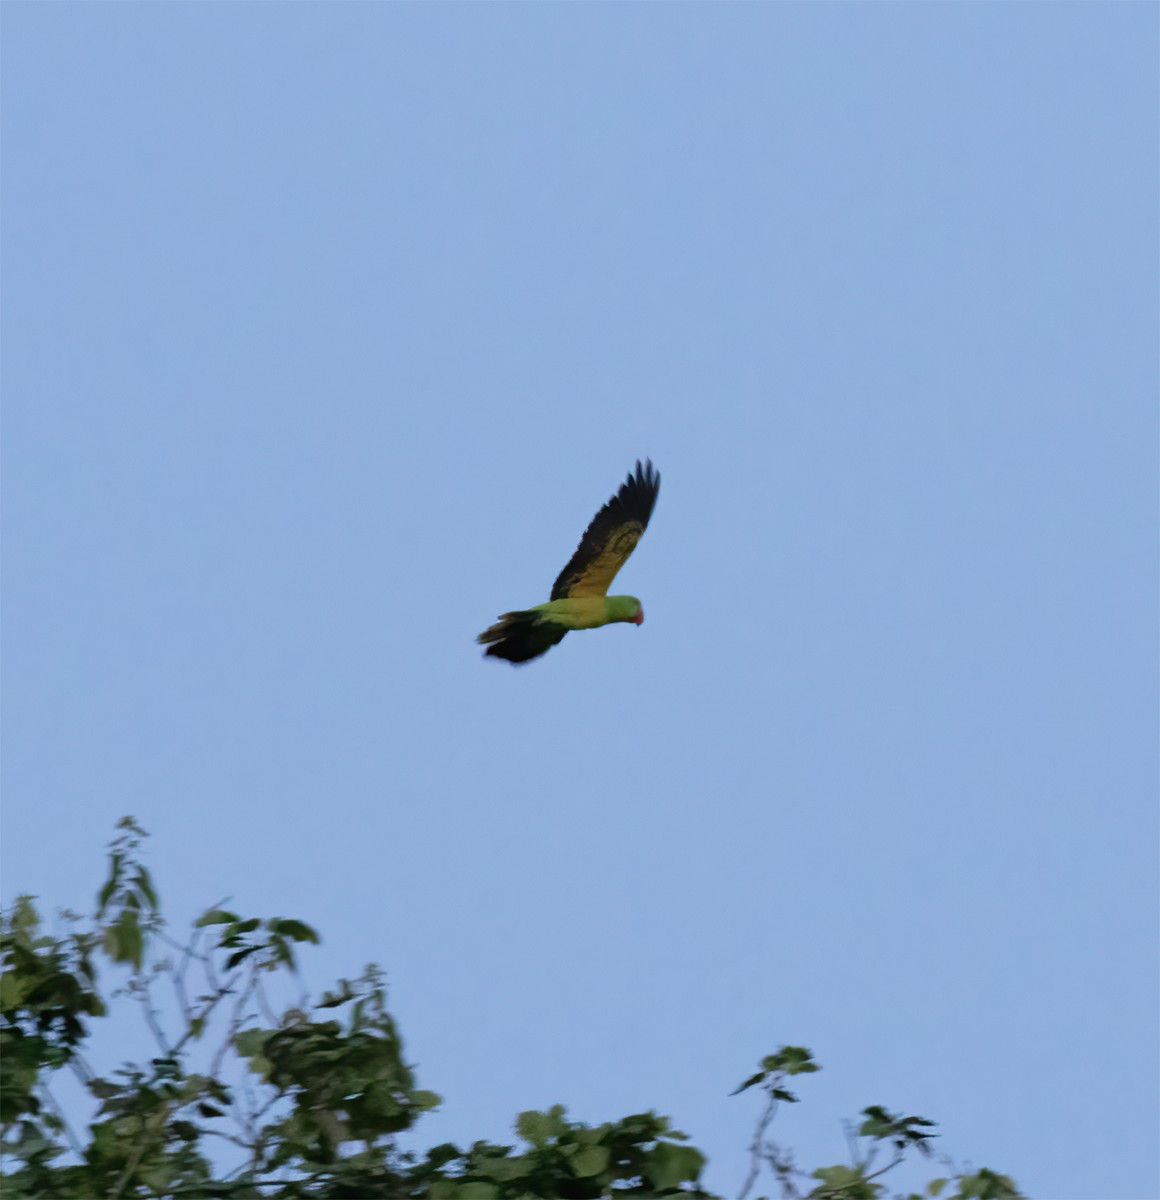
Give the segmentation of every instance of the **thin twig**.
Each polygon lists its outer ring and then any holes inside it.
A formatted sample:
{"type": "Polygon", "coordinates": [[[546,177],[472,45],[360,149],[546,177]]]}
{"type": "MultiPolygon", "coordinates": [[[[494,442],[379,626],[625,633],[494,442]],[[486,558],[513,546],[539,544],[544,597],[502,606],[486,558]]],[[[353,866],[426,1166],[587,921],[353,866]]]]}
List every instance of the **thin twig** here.
{"type": "Polygon", "coordinates": [[[95,1078],[95,1073],[81,1054],[74,1051],[68,1061],[68,1065],[81,1083],[87,1088],[88,1084],[95,1078]]]}
{"type": "Polygon", "coordinates": [[[851,1159],[855,1166],[861,1166],[857,1136],[854,1131],[854,1126],[852,1121],[846,1120],[843,1123],[844,1131],[851,1159]]]}
{"type": "MultiPolygon", "coordinates": [[[[884,1167],[871,1174],[863,1176],[863,1182],[868,1182],[875,1179],[893,1169],[904,1161],[904,1155],[899,1151],[893,1160],[884,1167]]],[[[821,1198],[833,1195],[838,1195],[848,1187],[847,1183],[836,1184],[831,1190],[824,1187],[816,1189],[811,1195],[821,1198]]]]}
{"type": "Polygon", "coordinates": [[[212,1077],[216,1078],[226,1054],[240,1030],[246,1015],[245,1011],[256,985],[256,973],[251,969],[246,984],[238,995],[229,1024],[226,1037],[215,1053],[211,1066],[210,1073],[212,1077]]]}
{"type": "Polygon", "coordinates": [[[762,1165],[766,1131],[773,1119],[779,1102],[772,1092],[781,1082],[776,1078],[770,1083],[768,1104],[758,1123],[750,1149],[751,1161],[749,1172],[737,1200],[745,1200],[757,1180],[762,1165]]]}
{"type": "Polygon", "coordinates": [[[875,1172],[865,1176],[867,1181],[875,1179],[893,1169],[902,1163],[905,1157],[903,1151],[897,1151],[894,1159],[884,1167],[875,1172]]]}
{"type": "Polygon", "coordinates": [[[232,1143],[241,1149],[250,1152],[252,1149],[251,1145],[240,1138],[234,1135],[224,1131],[201,1127],[201,1132],[206,1135],[219,1137],[232,1143]]]}
{"type": "Polygon", "coordinates": [[[272,1028],[276,1028],[280,1023],[268,999],[263,985],[260,979],[255,976],[256,980],[256,995],[264,1017],[268,1025],[272,1028]]]}
{"type": "MultiPolygon", "coordinates": [[[[215,1182],[213,1186],[215,1195],[228,1191],[239,1191],[243,1189],[285,1186],[285,1179],[275,1179],[263,1180],[251,1178],[245,1178],[233,1181],[225,1180],[215,1182]]],[[[192,1195],[201,1198],[205,1193],[205,1184],[199,1182],[180,1186],[170,1190],[166,1195],[173,1196],[192,1195]]]]}
{"type": "Polygon", "coordinates": [[[142,1006],[147,1024],[150,1029],[162,1052],[162,1056],[168,1058],[173,1056],[173,1048],[170,1044],[160,1023],[160,1016],[153,1002],[150,977],[142,974],[137,978],[137,994],[142,1006]]]}
{"type": "Polygon", "coordinates": [[[206,955],[203,960],[207,980],[212,990],[216,992],[222,990],[214,966],[212,953],[206,955]]]}
{"type": "Polygon", "coordinates": [[[171,1053],[176,1054],[182,1051],[187,1043],[194,1039],[193,1022],[200,1021],[204,1025],[213,1011],[226,996],[233,994],[233,984],[238,976],[234,975],[224,986],[217,986],[215,979],[214,984],[215,989],[212,995],[204,998],[203,1006],[199,1012],[192,1012],[187,1018],[187,1029],[174,1046],[171,1053]]]}
{"type": "Polygon", "coordinates": [[[782,1200],[798,1200],[800,1193],[793,1176],[803,1174],[794,1166],[792,1150],[783,1152],[775,1143],[769,1142],[766,1146],[765,1158],[781,1190],[782,1200]]]}
{"type": "Polygon", "coordinates": [[[185,984],[186,976],[190,963],[195,958],[204,959],[196,948],[201,930],[195,930],[188,943],[183,946],[173,943],[174,947],[180,950],[182,955],[180,965],[172,973],[174,987],[183,1016],[187,1023],[192,1019],[193,1011],[188,999],[188,995],[185,984]]]}

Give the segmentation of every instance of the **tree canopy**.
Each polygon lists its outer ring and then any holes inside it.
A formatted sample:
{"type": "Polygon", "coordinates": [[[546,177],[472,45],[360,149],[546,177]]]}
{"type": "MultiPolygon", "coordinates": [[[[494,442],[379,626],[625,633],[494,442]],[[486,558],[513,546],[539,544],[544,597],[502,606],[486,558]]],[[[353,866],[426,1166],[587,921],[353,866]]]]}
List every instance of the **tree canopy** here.
{"type": "MultiPolygon", "coordinates": [[[[108,876],[88,917],[64,912],[64,934],[47,934],[32,897],[22,895],[3,913],[0,994],[0,1119],[3,1125],[3,1191],[8,1200],[57,1197],[391,1198],[395,1200],[580,1200],[591,1197],[713,1197],[700,1183],[706,1159],[668,1119],[650,1110],[594,1126],[570,1120],[562,1105],[517,1114],[512,1144],[437,1145],[420,1154],[400,1148],[399,1138],[442,1102],[436,1093],[419,1088],[388,1005],[382,972],[374,966],[320,994],[281,1003],[279,984],[295,983],[298,950],[320,939],[301,919],[246,917],[218,906],[207,910],[181,939],[171,935],[142,853],[144,832],[126,817],[108,851],[108,876]],[[87,1055],[96,1022],[108,1019],[116,1012],[137,1010],[142,1043],[140,1055],[108,1074],[97,1074],[87,1055]],[[99,965],[125,982],[102,990],[99,965]],[[60,1098],[79,1084],[88,1107],[60,1098]]],[[[788,1081],[820,1069],[807,1048],[785,1045],[765,1058],[736,1091],[760,1090],[764,1099],[739,1200],[775,1194],[785,1200],[877,1200],[893,1195],[886,1177],[912,1154],[936,1158],[946,1169],[906,1200],[1017,1200],[1021,1195],[1010,1178],[989,1170],[963,1170],[933,1153],[934,1122],[871,1105],[847,1128],[849,1161],[808,1171],[768,1135],[779,1105],[799,1102],[788,1081]]]]}

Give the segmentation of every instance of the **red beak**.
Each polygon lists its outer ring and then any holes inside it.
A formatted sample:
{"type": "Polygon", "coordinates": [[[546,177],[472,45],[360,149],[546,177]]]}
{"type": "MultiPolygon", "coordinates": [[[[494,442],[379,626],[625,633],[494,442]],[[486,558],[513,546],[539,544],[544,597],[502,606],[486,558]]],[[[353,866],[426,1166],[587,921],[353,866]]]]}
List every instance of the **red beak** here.
{"type": "Polygon", "coordinates": [[[643,608],[642,607],[638,609],[636,616],[633,619],[633,623],[637,624],[638,626],[643,624],[644,618],[643,608]]]}

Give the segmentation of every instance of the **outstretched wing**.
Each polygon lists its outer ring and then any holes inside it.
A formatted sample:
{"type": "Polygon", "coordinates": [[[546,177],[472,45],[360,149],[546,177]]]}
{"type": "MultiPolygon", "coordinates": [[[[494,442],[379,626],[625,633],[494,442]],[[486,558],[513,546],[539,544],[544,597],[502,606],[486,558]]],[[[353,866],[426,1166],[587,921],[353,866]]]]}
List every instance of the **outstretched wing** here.
{"type": "Polygon", "coordinates": [[[639,461],[619,490],[594,517],[573,556],[555,582],[551,595],[552,600],[577,597],[601,597],[606,595],[614,577],[632,552],[646,529],[658,495],[660,477],[648,460],[643,467],[639,461]]]}

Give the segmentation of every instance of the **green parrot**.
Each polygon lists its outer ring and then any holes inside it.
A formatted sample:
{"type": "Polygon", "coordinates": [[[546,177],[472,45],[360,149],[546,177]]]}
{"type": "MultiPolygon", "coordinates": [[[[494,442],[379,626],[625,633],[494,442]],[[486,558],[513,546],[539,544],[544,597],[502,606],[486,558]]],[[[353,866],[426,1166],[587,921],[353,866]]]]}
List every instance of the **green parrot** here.
{"type": "Polygon", "coordinates": [[[532,608],[502,614],[497,623],[478,636],[477,643],[489,645],[484,654],[520,665],[544,654],[570,631],[595,628],[615,622],[642,624],[644,617],[642,603],[633,596],[607,596],[608,588],[646,530],[659,490],[660,477],[648,459],[642,468],[640,460],[621,488],[595,515],[572,557],[555,582],[549,601],[532,608]]]}

